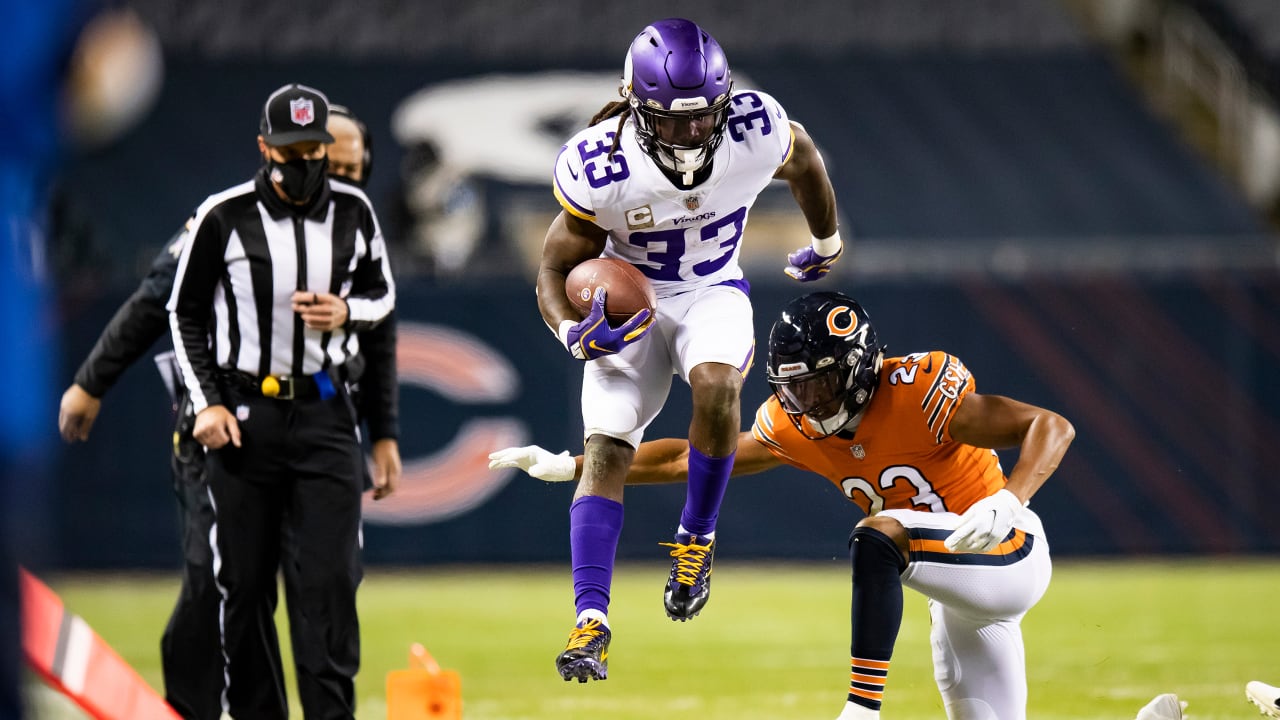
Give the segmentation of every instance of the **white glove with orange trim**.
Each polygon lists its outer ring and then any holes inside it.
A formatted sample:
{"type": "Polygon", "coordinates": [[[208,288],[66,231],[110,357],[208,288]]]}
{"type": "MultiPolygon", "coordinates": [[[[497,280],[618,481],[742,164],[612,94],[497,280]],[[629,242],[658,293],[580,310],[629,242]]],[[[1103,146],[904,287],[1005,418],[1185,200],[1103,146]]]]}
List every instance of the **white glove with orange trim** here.
{"type": "Polygon", "coordinates": [[[976,502],[962,515],[959,525],[944,541],[944,545],[948,551],[955,553],[985,553],[998,546],[1010,532],[1018,514],[1024,505],[1015,494],[1003,488],[994,494],[976,502]]]}
{"type": "Polygon", "coordinates": [[[536,445],[521,447],[506,448],[489,454],[489,469],[517,467],[533,477],[548,482],[559,482],[573,480],[576,472],[576,460],[567,450],[556,455],[536,445]]]}

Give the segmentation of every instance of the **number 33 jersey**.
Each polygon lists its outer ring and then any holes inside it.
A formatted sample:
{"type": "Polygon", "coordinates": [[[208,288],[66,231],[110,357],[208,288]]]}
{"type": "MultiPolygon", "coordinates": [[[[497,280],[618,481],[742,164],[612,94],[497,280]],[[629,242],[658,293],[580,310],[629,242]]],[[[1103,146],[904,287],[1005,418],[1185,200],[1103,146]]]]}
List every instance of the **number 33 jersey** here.
{"type": "Polygon", "coordinates": [[[970,505],[1002,488],[1006,481],[994,451],[960,443],[950,438],[949,423],[966,396],[974,390],[974,379],[958,358],[940,351],[884,359],[877,388],[853,437],[836,435],[816,441],[806,438],[792,423],[774,396],[758,409],[752,431],[754,438],[783,462],[825,476],[870,516],[889,509],[963,513],[970,505]]]}
{"type": "Polygon", "coordinates": [[[733,93],[723,141],[713,156],[709,178],[689,189],[677,188],[637,143],[633,118],[625,121],[618,150],[610,155],[618,127],[617,119],[603,121],[576,134],[564,145],[554,167],[554,193],[565,211],[609,232],[603,255],[620,258],[638,267],[650,279],[658,297],[665,297],[743,277],[738,258],[748,211],[779,167],[791,157],[794,138],[785,110],[771,97],[757,90],[733,93]]]}

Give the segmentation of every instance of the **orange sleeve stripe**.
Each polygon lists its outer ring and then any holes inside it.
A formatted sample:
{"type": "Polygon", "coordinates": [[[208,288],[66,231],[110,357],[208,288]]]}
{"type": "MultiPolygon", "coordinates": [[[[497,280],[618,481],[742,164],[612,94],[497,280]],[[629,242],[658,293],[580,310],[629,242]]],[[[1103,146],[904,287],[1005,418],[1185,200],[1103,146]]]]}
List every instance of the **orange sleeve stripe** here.
{"type": "Polygon", "coordinates": [[[851,665],[871,669],[888,670],[890,663],[889,661],[884,661],[851,657],[851,665]]]}
{"type": "Polygon", "coordinates": [[[869,684],[883,686],[886,681],[886,676],[867,675],[853,672],[849,675],[852,682],[853,681],[869,684]]]}

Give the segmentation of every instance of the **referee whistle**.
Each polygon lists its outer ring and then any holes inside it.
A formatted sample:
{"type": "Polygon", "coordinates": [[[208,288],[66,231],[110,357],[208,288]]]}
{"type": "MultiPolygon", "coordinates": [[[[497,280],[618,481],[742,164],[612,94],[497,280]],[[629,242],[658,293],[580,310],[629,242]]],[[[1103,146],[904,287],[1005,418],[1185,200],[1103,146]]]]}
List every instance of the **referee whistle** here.
{"type": "Polygon", "coordinates": [[[262,380],[261,385],[261,391],[264,396],[273,398],[279,395],[280,391],[280,384],[276,377],[269,375],[262,380]]]}

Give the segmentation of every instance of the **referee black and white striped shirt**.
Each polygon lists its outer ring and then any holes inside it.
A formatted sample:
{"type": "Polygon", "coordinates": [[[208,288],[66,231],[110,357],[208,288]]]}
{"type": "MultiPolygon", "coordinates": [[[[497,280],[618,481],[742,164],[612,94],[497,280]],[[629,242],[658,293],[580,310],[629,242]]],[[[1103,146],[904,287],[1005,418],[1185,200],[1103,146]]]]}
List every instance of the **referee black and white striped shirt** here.
{"type": "Polygon", "coordinates": [[[196,413],[211,405],[225,404],[218,383],[219,371],[236,370],[258,378],[269,375],[301,377],[342,366],[360,352],[356,333],[378,325],[394,307],[395,291],[382,235],[371,203],[359,188],[337,180],[328,180],[313,200],[304,206],[289,205],[275,193],[263,169],[253,180],[208,197],[196,212],[188,242],[180,257],[174,288],[168,304],[176,354],[196,413]],[[292,311],[291,296],[297,290],[334,293],[346,300],[349,315],[345,327],[327,332],[306,328],[300,315],[292,311]]]}

